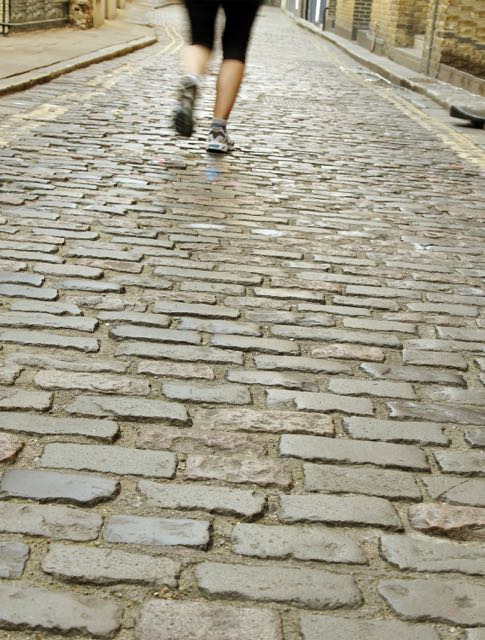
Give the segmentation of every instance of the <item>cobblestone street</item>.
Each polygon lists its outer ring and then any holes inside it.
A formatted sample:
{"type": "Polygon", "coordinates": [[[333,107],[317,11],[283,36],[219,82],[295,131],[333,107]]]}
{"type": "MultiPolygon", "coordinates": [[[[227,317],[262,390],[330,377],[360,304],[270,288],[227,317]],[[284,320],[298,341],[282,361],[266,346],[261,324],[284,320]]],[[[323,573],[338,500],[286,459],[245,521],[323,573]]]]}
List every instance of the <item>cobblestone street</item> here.
{"type": "Polygon", "coordinates": [[[424,97],[391,85],[312,33],[302,30],[280,10],[264,7],[256,26],[245,85],[229,127],[237,148],[229,157],[209,157],[204,151],[214,92],[214,72],[204,82],[196,135],[188,141],[174,138],[170,122],[183,34],[182,10],[176,5],[155,13],[162,38],[155,46],[65,75],[47,84],[0,98],[0,505],[0,640],[79,640],[94,637],[139,640],[485,640],[485,256],[485,152],[483,132],[450,126],[444,111],[424,97]]]}

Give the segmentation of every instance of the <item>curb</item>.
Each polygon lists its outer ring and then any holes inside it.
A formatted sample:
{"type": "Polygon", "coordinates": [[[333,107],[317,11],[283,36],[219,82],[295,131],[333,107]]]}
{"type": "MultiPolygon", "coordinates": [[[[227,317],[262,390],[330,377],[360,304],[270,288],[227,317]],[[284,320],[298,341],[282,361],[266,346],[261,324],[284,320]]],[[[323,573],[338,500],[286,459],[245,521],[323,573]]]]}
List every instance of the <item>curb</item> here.
{"type": "Polygon", "coordinates": [[[159,39],[155,36],[144,36],[144,37],[129,41],[120,45],[113,45],[85,55],[44,67],[40,69],[24,73],[13,77],[0,80],[0,96],[29,88],[38,84],[46,83],[53,79],[70,72],[100,62],[122,56],[142,48],[155,44],[159,39]]]}
{"type": "MultiPolygon", "coordinates": [[[[300,26],[321,37],[337,47],[359,63],[394,84],[424,95],[448,111],[452,105],[456,104],[456,100],[467,101],[463,96],[446,97],[440,93],[439,87],[445,83],[417,72],[412,79],[404,76],[389,68],[390,65],[399,66],[391,60],[387,60],[388,65],[382,64],[371,59],[362,52],[355,50],[359,45],[351,43],[347,44],[336,37],[331,33],[323,31],[314,25],[302,19],[295,16],[285,9],[286,14],[290,17],[300,26]]],[[[472,102],[478,102],[483,104],[483,98],[474,94],[469,93],[462,89],[451,85],[456,92],[468,93],[472,102]]]]}

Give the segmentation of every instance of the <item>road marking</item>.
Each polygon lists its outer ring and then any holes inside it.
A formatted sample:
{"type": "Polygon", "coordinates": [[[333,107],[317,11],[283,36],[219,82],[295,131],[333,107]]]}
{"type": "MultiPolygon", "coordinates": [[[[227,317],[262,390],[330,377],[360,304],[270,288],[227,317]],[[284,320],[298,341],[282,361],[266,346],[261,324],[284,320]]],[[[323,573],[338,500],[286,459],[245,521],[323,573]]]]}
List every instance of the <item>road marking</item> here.
{"type": "MultiPolygon", "coordinates": [[[[381,87],[371,86],[373,90],[418,124],[438,138],[444,145],[452,149],[459,157],[473,163],[485,171],[485,151],[471,141],[468,137],[453,129],[448,125],[421,110],[405,98],[395,93],[395,85],[389,84],[394,88],[392,93],[381,87]]],[[[317,43],[312,40],[312,44],[318,49],[324,51],[327,57],[339,67],[343,73],[368,89],[370,85],[357,73],[350,67],[343,63],[341,59],[331,50],[329,45],[317,43]]]]}
{"type": "Polygon", "coordinates": [[[5,119],[0,126],[0,148],[8,147],[12,142],[23,134],[39,128],[43,122],[56,120],[68,110],[69,106],[61,106],[73,100],[80,100],[84,103],[95,96],[101,95],[113,87],[124,78],[132,75],[161,57],[177,53],[184,44],[183,37],[176,28],[168,24],[161,25],[168,42],[161,50],[148,55],[144,60],[136,64],[129,62],[121,65],[100,76],[95,77],[85,83],[85,85],[94,89],[87,92],[71,91],[61,94],[55,99],[58,104],[45,103],[37,106],[29,112],[20,115],[16,114],[5,119]]]}

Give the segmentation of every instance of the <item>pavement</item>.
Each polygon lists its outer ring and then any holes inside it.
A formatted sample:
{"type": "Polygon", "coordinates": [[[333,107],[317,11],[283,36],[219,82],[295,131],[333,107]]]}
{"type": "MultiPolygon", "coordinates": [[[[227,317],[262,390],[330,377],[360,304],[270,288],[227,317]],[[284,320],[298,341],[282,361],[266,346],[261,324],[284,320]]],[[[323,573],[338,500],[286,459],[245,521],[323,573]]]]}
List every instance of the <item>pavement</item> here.
{"type": "Polygon", "coordinates": [[[0,465],[0,639],[7,640],[114,638],[118,640],[292,640],[351,639],[483,640],[485,636],[485,453],[485,308],[483,230],[485,155],[482,131],[456,126],[430,99],[389,83],[288,19],[280,10],[264,7],[256,27],[245,83],[230,125],[238,149],[229,157],[208,157],[204,149],[215,84],[214,68],[202,86],[196,134],[190,141],[175,138],[170,125],[182,30],[181,8],[171,7],[160,12],[161,38],[157,45],[65,75],[45,84],[0,99],[0,465]]]}
{"type": "Polygon", "coordinates": [[[401,65],[386,57],[372,53],[355,42],[328,31],[323,31],[312,23],[296,17],[290,11],[286,14],[303,28],[307,29],[335,45],[358,62],[379,74],[384,78],[399,86],[407,88],[424,95],[449,111],[451,105],[462,105],[481,110],[485,109],[485,97],[474,93],[464,88],[453,85],[433,77],[420,73],[401,65]]]}
{"type": "Polygon", "coordinates": [[[157,40],[155,29],[150,24],[151,5],[128,4],[126,9],[118,11],[117,19],[106,21],[102,27],[96,29],[82,30],[71,27],[67,27],[22,33],[12,33],[5,37],[0,37],[0,95],[20,90],[88,65],[129,53],[137,49],[154,44],[157,40]]]}

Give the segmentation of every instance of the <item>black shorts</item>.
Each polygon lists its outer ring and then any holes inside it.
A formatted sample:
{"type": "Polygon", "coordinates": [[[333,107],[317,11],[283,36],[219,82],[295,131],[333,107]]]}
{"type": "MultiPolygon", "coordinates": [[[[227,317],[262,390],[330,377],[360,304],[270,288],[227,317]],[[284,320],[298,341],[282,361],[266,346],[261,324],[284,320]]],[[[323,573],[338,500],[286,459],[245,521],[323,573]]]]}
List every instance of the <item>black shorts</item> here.
{"type": "Polygon", "coordinates": [[[217,14],[219,7],[223,7],[226,18],[226,22],[222,42],[224,59],[229,59],[245,61],[251,31],[261,0],[184,0],[189,15],[191,27],[191,40],[192,44],[204,46],[212,50],[214,46],[215,26],[217,14]]]}

